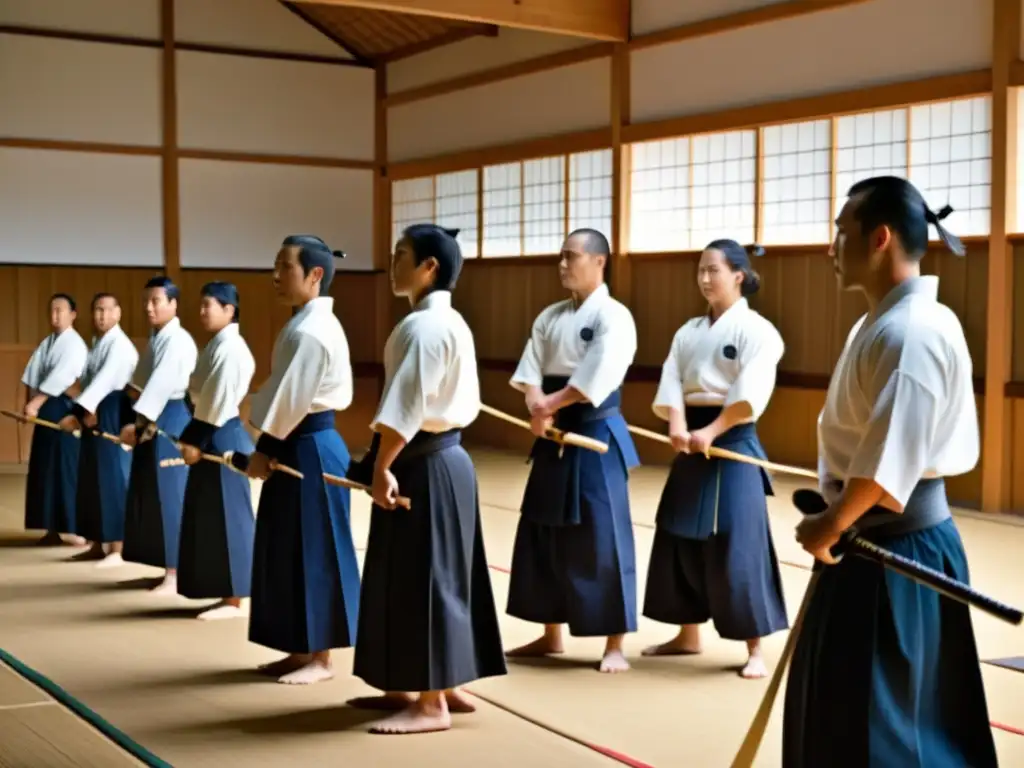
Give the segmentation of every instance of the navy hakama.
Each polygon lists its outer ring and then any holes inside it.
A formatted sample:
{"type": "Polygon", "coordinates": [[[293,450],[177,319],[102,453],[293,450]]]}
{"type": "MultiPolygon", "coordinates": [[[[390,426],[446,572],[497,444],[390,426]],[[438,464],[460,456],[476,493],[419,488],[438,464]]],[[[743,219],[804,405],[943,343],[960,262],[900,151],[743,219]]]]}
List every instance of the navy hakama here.
{"type": "MultiPolygon", "coordinates": [[[[159,462],[169,459],[180,459],[181,455],[173,441],[158,432],[153,438],[137,444],[133,451],[126,506],[123,560],[166,569],[176,569],[178,562],[181,519],[189,467],[183,465],[160,468],[159,462]]],[[[179,436],[192,418],[186,400],[169,400],[155,423],[162,432],[172,436],[179,436]]]]}
{"type": "MultiPolygon", "coordinates": [[[[667,624],[692,625],[712,620],[721,638],[744,641],[764,637],[788,627],[780,570],[769,527],[766,496],[773,493],[768,475],[759,467],[724,459],[709,459],[700,454],[677,454],[659,504],[643,609],[644,616],[667,624]]],[[[766,458],[753,423],[736,425],[713,442],[715,446],[758,458],[766,458]]],[[[686,406],[687,428],[694,432],[715,421],[722,408],[686,406]]]]}
{"type": "MultiPolygon", "coordinates": [[[[103,544],[123,541],[125,536],[125,507],[133,454],[114,442],[94,434],[93,430],[117,436],[125,425],[134,422],[130,399],[123,390],[115,390],[107,395],[99,404],[96,411],[97,424],[93,429],[83,427],[81,435],[77,505],[80,534],[90,542],[103,544]]],[[[77,404],[74,411],[81,422],[84,417],[85,411],[77,404]]]]}
{"type": "MultiPolygon", "coordinates": [[[[26,487],[25,526],[26,530],[45,530],[51,533],[78,534],[78,524],[76,512],[76,494],[80,448],[79,439],[70,433],[48,427],[35,426],[33,430],[26,487]]],[[[39,410],[37,418],[56,423],[72,413],[73,403],[71,398],[63,394],[56,397],[48,397],[39,410]]]]}
{"type": "MultiPolygon", "coordinates": [[[[248,597],[251,589],[255,520],[251,498],[251,485],[248,477],[223,465],[202,460],[190,468],[185,492],[181,528],[178,573],[178,594],[190,599],[248,597]]],[[[240,419],[236,416],[219,427],[193,419],[182,435],[182,441],[210,454],[222,455],[229,451],[246,455],[254,452],[254,446],[240,419]]]]}
{"type": "MultiPolygon", "coordinates": [[[[411,509],[386,510],[374,505],[365,560],[354,674],[379,690],[417,692],[447,690],[479,679],[507,673],[482,533],[476,473],[470,457],[461,446],[460,429],[438,434],[419,432],[404,448],[392,466],[401,494],[411,499],[411,509]]],[[[376,436],[371,451],[349,476],[369,485],[380,436],[376,436]]]]}
{"type": "Polygon", "coordinates": [[[306,654],[354,646],[360,597],[360,574],[350,527],[350,490],[325,483],[322,472],[345,477],[350,460],[346,445],[334,427],[334,410],[308,415],[283,442],[263,433],[257,444],[257,450],[303,473],[303,480],[275,471],[263,484],[256,522],[249,641],[290,654],[306,654]]]}
{"type": "MultiPolygon", "coordinates": [[[[882,768],[910,766],[933,768],[995,768],[997,761],[969,608],[874,562],[848,555],[835,566],[816,565],[822,571],[807,609],[790,668],[786,692],[783,745],[783,768],[882,768]]],[[[860,530],[861,537],[967,584],[969,575],[964,547],[953,519],[949,517],[944,482],[940,479],[920,482],[902,515],[945,510],[946,520],[912,532],[901,532],[895,527],[911,520],[860,530]]]]}
{"type": "MultiPolygon", "coordinates": [[[[619,406],[620,395],[617,391],[598,407],[580,402],[557,412],[555,427],[606,442],[610,449],[604,454],[543,439],[535,441],[531,454],[532,465],[523,500],[513,551],[507,614],[530,622],[548,624],[567,623],[573,636],[612,636],[637,630],[635,548],[628,494],[628,471],[640,463],[619,406]]],[[[543,392],[550,393],[565,387],[568,378],[544,377],[543,392]]]]}

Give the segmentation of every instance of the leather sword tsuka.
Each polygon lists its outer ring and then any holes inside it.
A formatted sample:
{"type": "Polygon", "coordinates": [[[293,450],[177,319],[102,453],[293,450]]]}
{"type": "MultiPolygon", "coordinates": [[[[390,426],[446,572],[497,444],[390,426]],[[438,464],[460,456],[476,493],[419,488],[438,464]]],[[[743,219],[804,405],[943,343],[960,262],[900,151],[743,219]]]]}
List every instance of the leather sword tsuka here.
{"type": "MultiPolygon", "coordinates": [[[[837,544],[831,548],[830,553],[837,558],[850,554],[871,560],[949,598],[978,609],[1008,623],[1019,625],[1024,621],[1024,612],[979,592],[972,587],[943,573],[904,556],[888,550],[860,536],[855,527],[844,533],[837,544]]],[[[793,504],[803,515],[818,514],[828,510],[828,504],[818,492],[808,489],[800,489],[793,493],[793,504]]],[[[866,514],[890,513],[885,508],[875,507],[866,514]]]]}

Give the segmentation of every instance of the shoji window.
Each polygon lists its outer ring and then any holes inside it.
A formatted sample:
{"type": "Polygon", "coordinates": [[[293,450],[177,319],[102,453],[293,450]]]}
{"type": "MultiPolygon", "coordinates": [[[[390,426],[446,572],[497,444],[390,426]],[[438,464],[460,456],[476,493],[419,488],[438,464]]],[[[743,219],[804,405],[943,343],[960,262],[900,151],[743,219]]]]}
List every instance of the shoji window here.
{"type": "Polygon", "coordinates": [[[762,179],[762,241],[765,245],[826,243],[830,241],[831,199],[831,119],[768,126],[762,129],[763,174],[762,179]]]}
{"type": "Polygon", "coordinates": [[[733,131],[636,144],[631,147],[630,250],[636,252],[678,251],[701,249],[711,240],[726,237],[749,243],[753,238],[756,176],[756,133],[752,131],[733,131]]]}

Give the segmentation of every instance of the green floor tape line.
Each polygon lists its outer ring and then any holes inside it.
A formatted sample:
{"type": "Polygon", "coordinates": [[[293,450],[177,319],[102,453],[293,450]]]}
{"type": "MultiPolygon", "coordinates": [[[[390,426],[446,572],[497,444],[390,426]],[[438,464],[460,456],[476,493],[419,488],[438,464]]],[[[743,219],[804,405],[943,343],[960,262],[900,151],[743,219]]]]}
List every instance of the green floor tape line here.
{"type": "Polygon", "coordinates": [[[93,726],[112,741],[151,768],[174,768],[170,764],[158,757],[107,721],[98,714],[48,678],[24,664],[6,651],[0,649],[0,661],[6,664],[24,678],[42,689],[75,714],[93,726]]]}

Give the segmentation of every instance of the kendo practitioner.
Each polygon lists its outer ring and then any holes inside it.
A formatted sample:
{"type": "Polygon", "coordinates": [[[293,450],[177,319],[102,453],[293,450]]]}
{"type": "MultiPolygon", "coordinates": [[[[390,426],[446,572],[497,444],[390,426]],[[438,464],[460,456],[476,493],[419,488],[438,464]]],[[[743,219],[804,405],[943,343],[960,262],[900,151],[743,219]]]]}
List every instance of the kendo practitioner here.
{"type": "Polygon", "coordinates": [[[81,431],[76,502],[80,534],[94,544],[88,559],[97,559],[96,568],[111,568],[123,565],[122,550],[125,526],[125,505],[131,462],[130,450],[96,433],[118,436],[127,424],[135,422],[130,400],[125,391],[139,362],[139,354],[134,344],[120,326],[121,308],[116,296],[108,293],[97,293],[92,300],[92,320],[95,333],[88,354],[85,372],[81,381],[82,391],[73,405],[73,412],[62,420],[61,425],[68,431],[81,431]]]}
{"type": "Polygon", "coordinates": [[[804,518],[797,528],[797,539],[817,560],[821,573],[809,603],[789,672],[784,717],[783,762],[785,768],[925,766],[932,768],[993,768],[997,762],[969,608],[874,563],[851,555],[836,564],[829,551],[852,525],[862,537],[967,584],[969,577],[966,554],[947,500],[944,477],[969,473],[979,460],[979,431],[972,380],[972,363],[962,326],[954,312],[938,301],[938,277],[921,275],[920,261],[928,249],[929,224],[953,253],[964,256],[963,244],[939,223],[952,209],[934,213],[914,186],[902,178],[884,176],[855,183],[840,214],[831,253],[841,289],[863,292],[869,311],[852,328],[835,369],[818,423],[820,488],[830,505],[826,512],[804,518]]]}
{"type": "MultiPolygon", "coordinates": [[[[69,536],[68,543],[79,546],[87,542],[79,533],[76,511],[76,496],[80,443],[72,434],[48,427],[33,427],[26,489],[25,528],[29,530],[46,530],[39,544],[50,545],[63,543],[62,534],[69,536]]],[[[49,300],[49,318],[52,331],[34,351],[20,380],[28,392],[22,415],[31,418],[37,418],[58,424],[72,411],[73,399],[69,392],[84,374],[89,348],[73,326],[77,315],[76,301],[68,294],[56,293],[49,300]]]]}
{"type": "Polygon", "coordinates": [[[386,693],[383,697],[353,700],[352,705],[400,710],[370,728],[373,733],[398,734],[448,730],[452,712],[471,712],[475,708],[456,687],[478,679],[506,674],[506,668],[481,527],[477,479],[473,463],[461,444],[461,433],[480,413],[480,391],[473,334],[460,313],[452,307],[452,293],[463,264],[455,232],[429,223],[408,227],[396,247],[390,269],[393,294],[407,298],[413,310],[395,327],[384,348],[385,381],[381,401],[370,428],[375,432],[370,453],[350,470],[349,477],[372,486],[374,503],[364,570],[353,674],[386,693]],[[395,507],[399,493],[411,499],[411,509],[395,507]]]}
{"type": "Polygon", "coordinates": [[[240,306],[237,288],[228,282],[210,282],[201,289],[200,324],[214,336],[202,351],[190,381],[190,398],[195,408],[192,419],[181,434],[181,454],[190,467],[185,493],[181,529],[178,582],[178,594],[190,599],[218,598],[220,602],[197,616],[203,620],[243,617],[242,599],[250,595],[255,524],[249,477],[223,465],[200,459],[202,453],[224,456],[228,451],[248,456],[255,449],[238,413],[255,371],[255,361],[239,330],[240,306]]]}
{"type": "Polygon", "coordinates": [[[191,405],[188,400],[189,379],[196,365],[198,352],[192,336],[182,327],[177,314],[180,289],[170,278],[161,276],[150,279],[145,286],[145,309],[151,332],[149,343],[135,371],[132,384],[138,394],[133,406],[134,423],[124,427],[121,434],[123,442],[134,447],[128,488],[123,556],[125,560],[165,569],[165,579],[152,592],[163,595],[177,595],[177,572],[181,521],[188,466],[159,467],[160,461],[182,458],[175,442],[191,419],[191,405]]]}
{"type": "MultiPolygon", "coordinates": [[[[767,406],[775,385],[777,366],[784,352],[783,340],[773,325],[749,306],[747,297],[756,294],[761,284],[747,250],[732,240],[714,240],[704,249],[698,267],[698,285],[708,304],[708,312],[685,323],[674,336],[653,404],[654,414],[668,422],[668,431],[677,454],[659,503],[643,611],[648,618],[681,626],[676,638],[645,650],[643,655],[683,655],[701,652],[699,625],[711,619],[721,638],[746,642],[749,656],[740,673],[743,678],[759,678],[767,675],[759,639],[788,627],[779,566],[769,527],[766,495],[773,491],[764,469],[738,462],[703,456],[710,445],[761,459],[766,458],[755,425],[767,406]]],[[[756,245],[752,251],[759,256],[764,252],[756,245]]]]}
{"type": "Polygon", "coordinates": [[[636,326],[628,308],[611,297],[603,274],[611,257],[607,238],[596,230],[580,229],[569,235],[562,248],[558,275],[571,298],[547,307],[537,318],[510,386],[524,392],[534,434],[541,436],[550,425],[608,443],[606,455],[538,438],[531,453],[532,467],[526,487],[514,546],[507,612],[514,617],[545,625],[543,637],[510,652],[509,656],[540,656],[564,652],[560,624],[567,623],[572,636],[607,637],[600,671],[617,673],[630,667],[622,652],[623,635],[636,630],[636,564],[628,494],[628,470],[640,463],[620,409],[620,389],[637,348],[636,326]]]}
{"type": "Polygon", "coordinates": [[[295,312],[278,336],[273,351],[270,378],[252,398],[251,425],[261,433],[247,469],[251,478],[266,479],[261,494],[256,525],[249,640],[286,653],[288,657],[261,667],[261,671],[278,677],[282,684],[310,684],[333,678],[330,650],[354,646],[359,605],[360,575],[350,528],[350,490],[325,483],[322,473],[345,476],[350,460],[348,449],[335,428],[335,412],[348,408],[354,396],[349,348],[344,330],[335,315],[329,289],[334,273],[334,259],[345,254],[334,252],[317,236],[297,235],[286,237],[275,260],[273,280],[277,297],[295,312]],[[303,472],[303,480],[272,470],[277,462],[303,472]]]}

